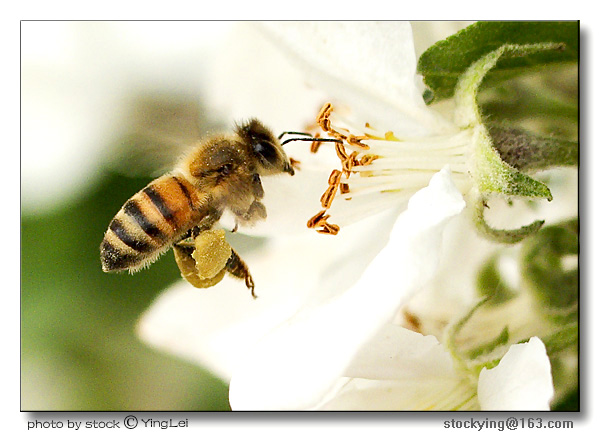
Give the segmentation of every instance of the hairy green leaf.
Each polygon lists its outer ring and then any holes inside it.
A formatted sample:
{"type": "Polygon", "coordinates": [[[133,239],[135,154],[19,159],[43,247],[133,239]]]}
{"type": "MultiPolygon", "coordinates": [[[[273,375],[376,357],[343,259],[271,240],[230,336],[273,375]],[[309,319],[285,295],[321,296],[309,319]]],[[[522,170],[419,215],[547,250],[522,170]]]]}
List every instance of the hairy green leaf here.
{"type": "Polygon", "coordinates": [[[542,43],[557,43],[564,44],[564,49],[557,51],[543,51],[522,56],[502,58],[488,75],[483,85],[515,76],[546,65],[577,61],[579,56],[579,22],[526,22],[519,21],[515,22],[482,22],[474,24],[429,48],[419,59],[417,70],[424,78],[425,84],[430,88],[434,95],[431,101],[436,101],[453,96],[458,79],[472,63],[491,52],[506,44],[527,45],[542,43]]]}

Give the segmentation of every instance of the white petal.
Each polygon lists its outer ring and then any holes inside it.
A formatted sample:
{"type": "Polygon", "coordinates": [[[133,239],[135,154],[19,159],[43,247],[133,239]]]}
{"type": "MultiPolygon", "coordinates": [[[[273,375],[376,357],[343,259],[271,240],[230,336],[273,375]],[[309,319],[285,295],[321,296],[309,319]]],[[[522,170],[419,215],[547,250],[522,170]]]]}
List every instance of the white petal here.
{"type": "Polygon", "coordinates": [[[392,324],[385,324],[373,338],[366,343],[356,355],[343,375],[347,377],[375,380],[381,380],[420,379],[448,378],[455,375],[452,359],[450,355],[434,336],[426,336],[392,324]]]}
{"type": "Polygon", "coordinates": [[[529,411],[550,410],[549,405],[554,393],[552,379],[550,362],[543,343],[539,338],[533,337],[528,342],[511,346],[509,350],[497,366],[492,369],[483,369],[480,374],[478,389],[479,402],[482,410],[496,410],[507,411],[516,410],[529,411]]]}
{"type": "Polygon", "coordinates": [[[290,63],[278,47],[253,25],[246,23],[237,23],[226,40],[220,43],[207,71],[210,85],[203,89],[208,107],[230,123],[253,117],[257,117],[275,131],[276,135],[285,131],[303,131],[309,121],[313,123],[326,95],[321,90],[307,86],[303,73],[290,63]]]}
{"type": "Polygon", "coordinates": [[[353,379],[344,385],[332,399],[317,407],[320,410],[344,410],[361,411],[366,410],[387,411],[424,411],[477,410],[477,400],[474,387],[466,380],[461,380],[456,374],[452,376],[421,377],[414,379],[408,378],[397,380],[375,380],[353,379]]]}
{"type": "MultiPolygon", "coordinates": [[[[246,341],[248,336],[252,336],[257,330],[254,326],[248,325],[237,328],[238,333],[227,332],[228,327],[235,325],[236,320],[244,320],[252,307],[250,296],[244,291],[244,287],[235,284],[225,279],[219,286],[200,291],[183,281],[170,288],[158,297],[140,319],[137,330],[138,335],[142,340],[155,348],[200,364],[225,381],[231,377],[231,360],[246,341]],[[243,333],[244,328],[248,330],[249,335],[243,333]]],[[[263,312],[268,313],[274,309],[267,308],[263,312]]]]}
{"type": "Polygon", "coordinates": [[[475,388],[456,373],[451,356],[435,337],[422,335],[392,324],[386,324],[378,333],[361,348],[343,375],[352,379],[345,383],[341,378],[339,388],[329,394],[329,398],[316,408],[323,410],[436,410],[475,409],[477,402],[475,388]]]}
{"type": "MultiPolygon", "coordinates": [[[[462,210],[464,202],[458,192],[450,190],[450,173],[446,170],[434,176],[430,185],[415,196],[415,204],[396,221],[388,244],[372,262],[354,286],[332,301],[310,310],[303,311],[271,333],[243,357],[243,361],[236,367],[230,386],[230,403],[232,408],[244,410],[261,409],[304,409],[316,406],[336,384],[356,352],[369,339],[389,320],[406,294],[417,287],[434,272],[443,226],[447,220],[462,210]],[[424,217],[423,212],[433,211],[434,216],[424,217]],[[427,199],[434,199],[433,205],[427,199]]],[[[386,216],[392,218],[397,210],[390,210],[386,216]]],[[[354,254],[360,256],[360,249],[354,254]]]]}
{"type": "Polygon", "coordinates": [[[322,410],[438,410],[477,409],[476,388],[468,380],[464,379],[455,371],[452,358],[435,337],[422,335],[392,324],[386,324],[356,355],[351,364],[343,374],[353,378],[347,382],[340,381],[341,385],[326,401],[316,408],[322,410]]]}
{"type": "Polygon", "coordinates": [[[410,24],[406,22],[337,22],[294,22],[270,23],[265,26],[274,39],[305,72],[307,79],[333,99],[343,102],[354,110],[356,117],[369,122],[378,129],[400,131],[407,135],[429,135],[434,130],[443,130],[451,126],[425,106],[415,81],[416,61],[410,24]]]}
{"type": "Polygon", "coordinates": [[[234,364],[252,344],[301,308],[326,302],[357,279],[357,263],[335,266],[343,270],[336,272],[331,271],[332,257],[338,257],[338,252],[357,245],[368,244],[369,248],[363,248],[363,259],[358,270],[363,269],[371,258],[376,255],[382,245],[372,233],[372,224],[367,220],[350,227],[334,237],[320,235],[305,228],[305,235],[279,235],[267,241],[249,238],[235,234],[228,236],[229,241],[247,264],[255,282],[258,299],[253,300],[243,282],[227,277],[215,287],[199,290],[184,282],[178,283],[157,298],[141,318],[138,329],[141,338],[155,347],[194,361],[207,367],[226,381],[230,378],[234,364]],[[325,284],[318,278],[323,272],[334,275],[325,284]],[[250,250],[248,243],[259,243],[250,250]]]}
{"type": "MultiPolygon", "coordinates": [[[[288,242],[273,241],[246,253],[232,242],[248,266],[255,282],[258,299],[253,299],[242,281],[227,277],[216,286],[206,289],[196,289],[183,280],[159,296],[139,320],[138,333],[143,340],[158,348],[194,361],[207,367],[226,381],[230,378],[233,364],[240,355],[259,338],[293,314],[305,301],[310,289],[315,285],[317,272],[311,272],[311,268],[318,268],[320,255],[314,253],[313,232],[303,238],[288,237],[288,242]]],[[[320,249],[327,254],[327,245],[322,245],[320,249]]]]}

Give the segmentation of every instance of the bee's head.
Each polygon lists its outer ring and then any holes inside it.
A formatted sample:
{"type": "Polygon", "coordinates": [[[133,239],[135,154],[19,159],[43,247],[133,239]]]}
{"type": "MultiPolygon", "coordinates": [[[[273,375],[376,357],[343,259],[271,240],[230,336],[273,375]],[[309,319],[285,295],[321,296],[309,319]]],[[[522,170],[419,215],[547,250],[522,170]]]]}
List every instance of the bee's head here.
{"type": "Polygon", "coordinates": [[[252,119],[241,125],[237,126],[236,132],[242,139],[246,143],[250,146],[257,163],[257,172],[261,175],[270,175],[285,172],[294,176],[294,170],[278,139],[273,134],[270,130],[259,121],[255,119],[252,119]]]}

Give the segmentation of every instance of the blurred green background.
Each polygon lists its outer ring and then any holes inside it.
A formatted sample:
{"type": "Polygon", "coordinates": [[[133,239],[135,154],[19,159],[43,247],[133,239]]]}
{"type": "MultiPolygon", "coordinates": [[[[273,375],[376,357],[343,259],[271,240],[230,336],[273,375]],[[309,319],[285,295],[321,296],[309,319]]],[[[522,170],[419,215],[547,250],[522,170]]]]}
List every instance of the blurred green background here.
{"type": "Polygon", "coordinates": [[[179,277],[178,268],[168,254],[149,268],[132,276],[128,274],[104,274],[100,268],[99,245],[110,221],[124,202],[147,183],[150,179],[124,177],[107,172],[101,182],[84,197],[48,214],[29,214],[21,212],[21,410],[126,410],[228,410],[227,385],[200,368],[177,358],[155,351],[138,340],[135,333],[137,319],[159,293],[179,277]]]}

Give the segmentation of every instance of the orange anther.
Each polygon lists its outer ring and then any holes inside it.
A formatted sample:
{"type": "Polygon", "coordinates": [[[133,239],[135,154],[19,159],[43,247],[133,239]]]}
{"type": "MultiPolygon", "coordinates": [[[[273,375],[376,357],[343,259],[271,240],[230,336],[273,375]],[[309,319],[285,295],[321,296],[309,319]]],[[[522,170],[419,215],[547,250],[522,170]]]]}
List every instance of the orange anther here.
{"type": "Polygon", "coordinates": [[[320,201],[323,208],[328,208],[330,207],[332,203],[338,187],[338,184],[333,184],[335,185],[330,185],[322,196],[320,201]]]}
{"type": "Polygon", "coordinates": [[[325,215],[326,210],[322,210],[314,216],[308,220],[307,225],[308,228],[313,228],[320,225],[320,223],[326,220],[329,216],[330,215],[325,215]]]}
{"type": "Polygon", "coordinates": [[[338,156],[342,161],[346,160],[348,156],[345,149],[344,145],[340,142],[336,142],[335,145],[336,152],[338,156]]]}
{"type": "Polygon", "coordinates": [[[329,185],[334,185],[339,183],[342,175],[342,172],[336,169],[334,169],[330,175],[328,182],[329,185]]]}

